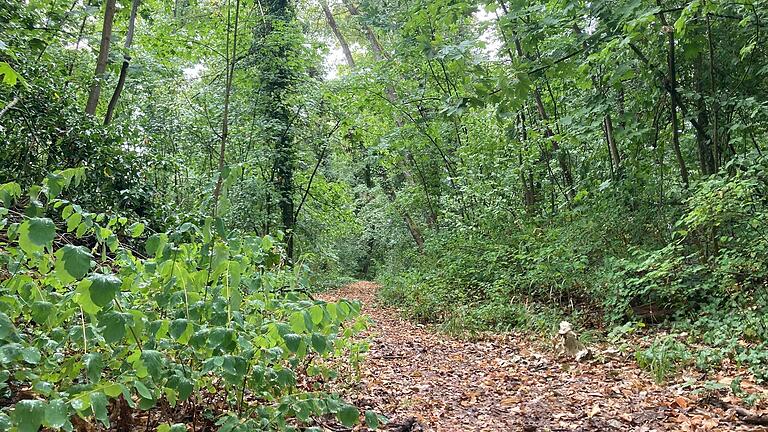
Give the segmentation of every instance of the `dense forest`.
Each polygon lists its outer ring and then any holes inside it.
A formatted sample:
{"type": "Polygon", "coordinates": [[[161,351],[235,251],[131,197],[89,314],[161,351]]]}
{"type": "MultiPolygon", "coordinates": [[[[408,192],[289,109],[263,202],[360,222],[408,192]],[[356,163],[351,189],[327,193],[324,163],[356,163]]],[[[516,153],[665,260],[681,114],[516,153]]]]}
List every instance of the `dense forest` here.
{"type": "MultiPolygon", "coordinates": [[[[447,340],[479,340],[513,334],[533,344],[556,333],[578,337],[578,348],[613,345],[660,386],[685,374],[698,377],[689,387],[729,394],[730,403],[760,408],[768,375],[768,163],[768,1],[554,0],[317,0],[0,0],[0,430],[150,430],[167,431],[346,430],[380,427],[392,413],[350,395],[366,366],[370,327],[396,313],[447,340]],[[374,281],[375,295],[347,299],[317,295],[359,280],[374,281]],[[358,299],[388,312],[369,319],[358,299]]],[[[737,417],[768,422],[737,408],[737,417]]],[[[593,424],[585,430],[614,430],[593,424]]],[[[410,431],[416,420],[397,426],[410,431]]]]}

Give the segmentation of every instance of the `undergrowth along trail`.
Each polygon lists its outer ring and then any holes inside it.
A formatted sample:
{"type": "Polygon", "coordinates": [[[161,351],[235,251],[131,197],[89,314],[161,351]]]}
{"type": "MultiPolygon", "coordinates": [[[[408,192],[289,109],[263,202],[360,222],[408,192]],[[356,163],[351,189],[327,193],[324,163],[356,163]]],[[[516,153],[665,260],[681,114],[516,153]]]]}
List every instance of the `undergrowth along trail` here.
{"type": "Polygon", "coordinates": [[[370,339],[370,351],[362,366],[360,382],[347,395],[357,406],[374,409],[391,418],[390,427],[411,430],[459,431],[655,431],[760,430],[739,419],[733,409],[727,410],[728,398],[709,398],[678,385],[661,386],[654,383],[648,373],[639,369],[631,358],[619,355],[612,357],[598,356],[593,360],[579,363],[559,357],[544,345],[526,337],[509,335],[492,337],[476,341],[460,340],[434,331],[428,327],[402,319],[397,311],[376,302],[377,283],[357,282],[324,294],[325,301],[344,298],[361,300],[364,311],[371,319],[371,326],[362,336],[370,339]],[[721,402],[719,407],[712,404],[713,399],[721,402]]]}

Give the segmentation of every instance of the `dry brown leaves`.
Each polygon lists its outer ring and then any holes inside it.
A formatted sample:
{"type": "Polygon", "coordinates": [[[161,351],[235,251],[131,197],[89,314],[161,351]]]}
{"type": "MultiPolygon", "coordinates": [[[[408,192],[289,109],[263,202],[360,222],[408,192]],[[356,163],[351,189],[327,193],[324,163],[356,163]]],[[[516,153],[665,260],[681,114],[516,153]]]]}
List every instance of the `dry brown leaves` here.
{"type": "Polygon", "coordinates": [[[481,341],[458,340],[403,319],[396,310],[375,304],[376,283],[360,282],[323,295],[327,301],[342,297],[363,301],[364,311],[372,320],[371,328],[361,336],[371,339],[371,349],[362,368],[360,383],[345,395],[363,409],[373,409],[389,417],[392,422],[402,424],[408,419],[416,418],[424,430],[443,431],[681,431],[766,430],[743,424],[733,412],[704,403],[699,396],[676,385],[658,386],[629,357],[609,356],[583,363],[577,363],[557,356],[537,342],[525,337],[494,337],[481,341]]]}

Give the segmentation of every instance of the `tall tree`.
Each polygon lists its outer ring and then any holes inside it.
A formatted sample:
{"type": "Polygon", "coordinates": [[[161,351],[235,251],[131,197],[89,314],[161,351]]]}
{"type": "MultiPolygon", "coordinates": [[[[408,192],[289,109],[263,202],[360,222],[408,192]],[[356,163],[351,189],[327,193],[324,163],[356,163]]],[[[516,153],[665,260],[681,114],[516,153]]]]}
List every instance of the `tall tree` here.
{"type": "Polygon", "coordinates": [[[328,25],[335,36],[345,56],[347,63],[352,68],[356,67],[348,42],[341,32],[330,8],[326,0],[320,0],[320,4],[322,8],[328,25]]]}
{"type": "Polygon", "coordinates": [[[101,87],[108,61],[110,46],[112,35],[112,30],[116,6],[116,0],[107,0],[105,6],[105,10],[102,29],[100,46],[95,71],[89,93],[85,111],[87,114],[94,115],[99,102],[101,87]]]}
{"type": "Polygon", "coordinates": [[[115,109],[124,87],[131,58],[129,50],[130,50],[133,40],[135,29],[135,23],[138,10],[141,0],[133,0],[132,2],[127,32],[125,37],[124,46],[125,51],[119,75],[118,82],[108,105],[106,114],[105,115],[104,124],[107,125],[112,121],[115,109]]]}

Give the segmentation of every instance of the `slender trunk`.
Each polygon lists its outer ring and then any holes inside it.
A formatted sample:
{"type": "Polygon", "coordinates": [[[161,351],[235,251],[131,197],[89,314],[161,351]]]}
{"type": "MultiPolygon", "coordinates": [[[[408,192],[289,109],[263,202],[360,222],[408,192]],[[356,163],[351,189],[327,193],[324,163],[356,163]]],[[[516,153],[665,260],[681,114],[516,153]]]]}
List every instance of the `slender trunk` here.
{"type": "Polygon", "coordinates": [[[713,101],[712,105],[713,119],[713,129],[711,138],[713,159],[713,172],[717,172],[719,169],[720,159],[718,139],[718,119],[719,106],[717,98],[714,65],[714,45],[712,39],[711,25],[709,12],[706,17],[709,60],[710,97],[711,97],[713,101]]]}
{"type": "Polygon", "coordinates": [[[328,25],[334,34],[340,45],[350,68],[355,68],[355,63],[350,48],[345,38],[338,27],[335,19],[326,0],[320,0],[320,4],[323,10],[328,25]]]}
{"type": "MultiPolygon", "coordinates": [[[[574,197],[573,178],[568,162],[566,154],[560,149],[559,142],[553,138],[554,134],[551,128],[547,123],[549,117],[544,106],[540,89],[535,87],[533,94],[538,113],[545,127],[545,137],[552,138],[550,141],[563,175],[563,180],[565,184],[565,188],[564,193],[566,200],[570,201],[574,197]]],[[[529,58],[523,50],[519,37],[513,32],[513,37],[516,53],[519,58],[529,58]]],[[[500,32],[503,36],[510,60],[514,60],[508,41],[504,33],[500,28],[500,32]]],[[[509,13],[505,3],[500,0],[499,3],[506,16],[509,13]]]]}
{"type": "Polygon", "coordinates": [[[621,160],[617,145],[616,146],[615,137],[612,120],[610,114],[606,114],[604,118],[606,133],[611,159],[617,171],[620,169],[621,160]]]}
{"type": "MultiPolygon", "coordinates": [[[[408,230],[417,246],[419,253],[424,253],[424,239],[418,226],[407,212],[398,210],[405,223],[408,230]]],[[[394,187],[393,187],[386,171],[383,168],[378,170],[381,178],[381,186],[391,204],[395,205],[396,199],[396,195],[394,187]]]]}
{"type": "Polygon", "coordinates": [[[85,111],[88,115],[94,115],[99,101],[101,86],[101,81],[103,80],[108,60],[112,29],[116,5],[116,0],[107,0],[105,9],[100,46],[93,81],[90,89],[85,111]]]}
{"type": "Polygon", "coordinates": [[[230,53],[229,48],[230,26],[231,28],[229,5],[228,6],[227,31],[227,48],[226,52],[227,56],[227,65],[223,113],[222,120],[222,131],[220,139],[220,143],[218,163],[218,175],[216,184],[213,195],[213,215],[216,216],[218,204],[223,182],[223,172],[225,164],[226,149],[228,136],[229,110],[234,71],[236,61],[237,39],[239,19],[240,0],[236,0],[236,8],[234,22],[234,28],[232,52],[230,53]]]}
{"type": "MultiPolygon", "coordinates": [[[[419,227],[408,212],[404,210],[397,209],[414,241],[420,254],[424,252],[424,238],[419,227]]],[[[390,203],[394,205],[397,199],[397,194],[389,179],[389,175],[384,168],[379,168],[379,175],[381,182],[381,186],[390,203]]],[[[377,61],[384,59],[383,51],[376,36],[368,26],[363,25],[364,29],[372,50],[377,61]]],[[[390,85],[385,88],[386,99],[395,107],[397,103],[397,98],[394,87],[390,85]]],[[[430,209],[430,218],[437,220],[437,214],[434,209],[427,188],[426,182],[422,181],[425,193],[430,209]]],[[[352,16],[358,16],[359,12],[351,0],[344,0],[344,3],[352,16]]],[[[407,161],[412,163],[418,169],[414,159],[410,152],[406,151],[405,157],[407,161]]],[[[402,119],[396,116],[395,123],[399,128],[404,126],[402,119]]],[[[347,60],[350,67],[355,67],[351,54],[347,60]]],[[[340,45],[343,38],[341,32],[335,33],[340,45]]],[[[371,169],[367,164],[366,169],[371,169]]]]}
{"type": "MultiPolygon", "coordinates": [[[[67,79],[64,85],[65,89],[69,85],[72,74],[74,69],[75,59],[77,57],[77,53],[80,47],[80,44],[82,40],[85,28],[87,22],[88,14],[84,14],[83,18],[79,27],[78,34],[72,56],[73,58],[70,62],[68,66],[67,79]]],[[[91,4],[90,0],[84,6],[90,6],[91,4]]]]}
{"type": "MultiPolygon", "coordinates": [[[[613,176],[614,172],[618,173],[620,166],[620,158],[613,128],[613,124],[610,113],[606,113],[603,118],[602,125],[603,130],[608,146],[611,165],[611,175],[613,176]]],[[[602,96],[608,93],[602,88],[600,81],[592,73],[590,77],[596,91],[602,96]]],[[[620,89],[618,99],[621,113],[623,118],[623,88],[620,89]]],[[[589,54],[589,46],[586,39],[581,43],[586,56],[589,54]]],[[[583,33],[576,23],[572,28],[577,36],[581,37],[583,33]]]]}
{"type": "MultiPolygon", "coordinates": [[[[703,67],[703,59],[700,53],[696,59],[694,71],[694,79],[696,87],[697,97],[697,121],[703,126],[708,126],[709,122],[709,115],[704,98],[704,79],[702,75],[703,67]]],[[[705,176],[715,173],[714,164],[712,155],[707,137],[696,130],[696,136],[701,174],[705,176]]]]}
{"type": "Polygon", "coordinates": [[[114,115],[114,111],[125,84],[128,69],[131,58],[129,52],[128,52],[131,46],[135,29],[135,22],[138,8],[140,4],[141,0],[133,0],[130,15],[124,47],[125,51],[117,85],[108,105],[107,112],[105,116],[104,123],[106,126],[110,123],[114,115]]]}
{"type": "MultiPolygon", "coordinates": [[[[376,35],[370,27],[364,23],[360,23],[367,38],[371,46],[374,57],[377,61],[387,58],[380,44],[376,35]]],[[[345,5],[352,16],[356,17],[360,16],[359,12],[357,8],[352,2],[352,0],[342,0],[345,5]]]]}
{"type": "MultiPolygon", "coordinates": [[[[677,113],[678,103],[678,99],[676,75],[675,41],[674,28],[669,25],[663,12],[658,14],[660,20],[663,25],[663,30],[667,35],[668,43],[667,62],[668,76],[667,78],[670,90],[670,112],[672,128],[672,142],[673,148],[678,164],[682,183],[686,189],[689,185],[689,174],[681,151],[679,139],[679,126],[677,113]]],[[[656,1],[661,8],[660,0],[656,1]]]]}

